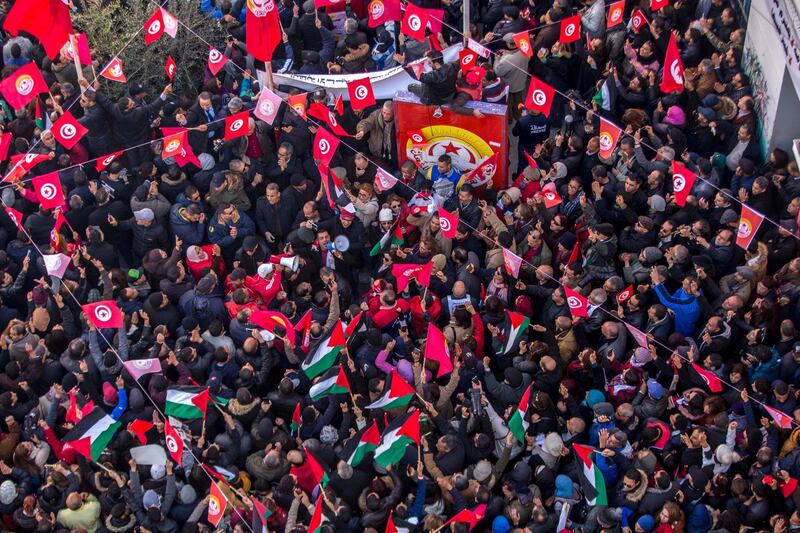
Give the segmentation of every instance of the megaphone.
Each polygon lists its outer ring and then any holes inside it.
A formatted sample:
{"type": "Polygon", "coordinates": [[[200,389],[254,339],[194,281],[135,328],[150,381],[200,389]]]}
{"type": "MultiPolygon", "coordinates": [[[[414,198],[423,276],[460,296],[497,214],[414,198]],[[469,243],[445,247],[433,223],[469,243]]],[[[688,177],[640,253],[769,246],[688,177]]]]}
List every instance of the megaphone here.
{"type": "Polygon", "coordinates": [[[344,252],[348,251],[350,246],[350,242],[348,238],[344,235],[340,235],[334,238],[334,244],[335,250],[340,252],[344,252]]]}
{"type": "Polygon", "coordinates": [[[274,255],[269,258],[270,263],[279,264],[285,267],[293,272],[297,272],[299,269],[299,260],[298,256],[276,256],[274,255]]]}

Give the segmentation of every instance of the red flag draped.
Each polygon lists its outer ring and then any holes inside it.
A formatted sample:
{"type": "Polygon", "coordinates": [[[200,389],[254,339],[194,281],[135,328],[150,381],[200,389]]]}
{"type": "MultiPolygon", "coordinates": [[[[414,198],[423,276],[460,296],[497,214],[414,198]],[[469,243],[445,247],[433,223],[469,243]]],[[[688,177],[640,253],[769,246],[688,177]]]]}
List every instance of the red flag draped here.
{"type": "Polygon", "coordinates": [[[433,262],[422,265],[416,264],[395,264],[392,268],[392,273],[397,281],[397,291],[402,293],[406,289],[411,279],[415,279],[419,286],[426,287],[430,284],[433,262]]]}
{"type": "Polygon", "coordinates": [[[74,32],[71,21],[69,7],[66,2],[59,0],[16,0],[11,6],[3,24],[3,28],[15,37],[20,31],[24,31],[36,37],[43,45],[48,56],[53,59],[58,55],[62,47],[69,39],[70,34],[74,32]]]}
{"type": "Polygon", "coordinates": [[[274,0],[247,0],[246,27],[246,36],[247,50],[256,59],[262,61],[271,61],[274,51],[282,40],[282,31],[278,11],[274,0]]]}

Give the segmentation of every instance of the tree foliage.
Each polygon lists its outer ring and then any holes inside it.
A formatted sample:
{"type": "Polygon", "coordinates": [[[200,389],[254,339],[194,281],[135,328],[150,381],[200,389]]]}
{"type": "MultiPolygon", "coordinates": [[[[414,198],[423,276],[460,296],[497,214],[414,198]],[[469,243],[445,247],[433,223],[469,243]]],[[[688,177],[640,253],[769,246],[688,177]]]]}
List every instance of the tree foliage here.
{"type": "Polygon", "coordinates": [[[158,4],[150,2],[115,0],[84,0],[84,8],[72,18],[77,31],[85,32],[95,58],[99,59],[101,70],[116,54],[121,59],[128,84],[121,84],[100,78],[103,92],[113,98],[122,94],[130,84],[140,83],[152,94],[158,94],[169,81],[165,69],[167,57],[171,56],[177,65],[174,82],[176,93],[192,97],[198,92],[198,80],[202,80],[208,56],[208,47],[198,36],[215,46],[222,48],[224,35],[214,19],[200,12],[195,2],[177,1],[168,2],[164,7],[180,21],[175,40],[165,33],[160,39],[148,46],[144,43],[144,23],[158,8],[158,4]],[[189,27],[196,35],[189,31],[185,26],[189,27]]]}

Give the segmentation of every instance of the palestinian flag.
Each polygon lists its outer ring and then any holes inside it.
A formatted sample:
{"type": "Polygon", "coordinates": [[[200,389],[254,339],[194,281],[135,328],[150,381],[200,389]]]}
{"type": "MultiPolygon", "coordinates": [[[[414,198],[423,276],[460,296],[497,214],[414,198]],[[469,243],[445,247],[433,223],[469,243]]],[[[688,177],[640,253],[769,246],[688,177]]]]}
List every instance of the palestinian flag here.
{"type": "Polygon", "coordinates": [[[41,98],[37,96],[34,101],[35,111],[35,126],[42,131],[52,128],[52,122],[45,103],[41,98]]]}
{"type": "Polygon", "coordinates": [[[354,334],[365,331],[367,330],[366,317],[365,312],[361,311],[350,321],[345,329],[345,338],[350,339],[354,334]]]}
{"type": "Polygon", "coordinates": [[[290,425],[290,431],[295,435],[299,434],[299,430],[301,423],[301,407],[299,403],[298,403],[295,408],[293,413],[292,418],[290,425]]]}
{"type": "Polygon", "coordinates": [[[371,425],[363,429],[358,436],[358,438],[353,438],[349,440],[347,445],[344,450],[347,463],[356,468],[368,454],[376,449],[379,445],[381,436],[376,422],[374,419],[371,425]]]}
{"type": "Polygon", "coordinates": [[[413,443],[419,445],[420,439],[419,410],[415,410],[405,414],[397,418],[385,429],[379,445],[375,450],[374,458],[376,463],[385,468],[395,464],[401,460],[405,453],[406,446],[413,443]]]}
{"type": "Polygon", "coordinates": [[[203,469],[212,477],[222,482],[225,486],[230,486],[233,481],[237,478],[237,475],[230,471],[220,466],[216,466],[210,467],[204,463],[200,463],[203,469]]]}
{"type": "Polygon", "coordinates": [[[322,529],[321,527],[323,523],[328,521],[326,517],[322,514],[322,508],[324,501],[321,492],[318,497],[310,523],[308,528],[307,533],[319,533],[322,529]]]}
{"type": "Polygon", "coordinates": [[[398,530],[394,523],[393,518],[393,511],[390,511],[390,513],[385,531],[384,533],[398,533],[398,530]]]}
{"type": "Polygon", "coordinates": [[[399,246],[403,244],[404,240],[401,227],[399,223],[395,222],[394,226],[382,236],[380,240],[374,245],[369,254],[371,257],[379,254],[388,246],[399,246]]]}
{"type": "Polygon", "coordinates": [[[380,408],[386,410],[407,406],[415,394],[415,389],[403,379],[396,370],[392,370],[389,380],[389,383],[383,395],[374,402],[368,405],[366,409],[376,409],[380,408]]]}
{"type": "Polygon", "coordinates": [[[506,341],[501,355],[506,355],[510,353],[518,346],[521,339],[530,325],[530,319],[521,314],[509,311],[507,311],[508,319],[504,334],[506,341]]]}
{"type": "Polygon", "coordinates": [[[525,440],[524,437],[529,425],[527,418],[528,410],[530,406],[530,398],[532,387],[532,383],[526,390],[522,397],[517,409],[512,415],[508,422],[509,429],[514,435],[520,443],[525,444],[525,440]]]}
{"type": "Polygon", "coordinates": [[[345,340],[341,320],[338,320],[329,334],[321,340],[317,346],[310,352],[300,366],[310,380],[321,374],[332,367],[338,355],[345,346],[345,340]]]}
{"type": "Polygon", "coordinates": [[[307,464],[314,477],[316,483],[322,487],[328,486],[329,478],[323,467],[314,457],[309,451],[304,449],[307,464]]]}
{"type": "Polygon", "coordinates": [[[166,403],[164,413],[180,419],[191,419],[204,418],[209,400],[209,393],[207,387],[186,386],[167,388],[166,403]]]}
{"type": "Polygon", "coordinates": [[[590,456],[596,452],[593,448],[586,446],[577,444],[573,444],[578,470],[580,477],[580,483],[584,497],[589,505],[594,506],[604,506],[608,505],[608,501],[604,479],[599,469],[590,456]]]}
{"type": "Polygon", "coordinates": [[[274,513],[265,506],[257,498],[253,497],[251,500],[253,504],[253,515],[251,527],[254,533],[268,533],[267,524],[268,518],[274,513]]]}
{"type": "Polygon", "coordinates": [[[309,393],[312,401],[316,401],[326,396],[347,393],[351,391],[347,378],[342,366],[339,366],[338,371],[335,375],[320,380],[311,387],[309,393]]]}
{"type": "Polygon", "coordinates": [[[486,504],[479,504],[474,510],[464,509],[459,512],[443,524],[442,527],[444,527],[454,523],[462,523],[469,524],[470,531],[475,527],[478,522],[484,518],[486,510],[486,504]]]}
{"type": "Polygon", "coordinates": [[[63,441],[71,446],[74,450],[92,461],[97,461],[110,442],[121,425],[120,423],[108,415],[101,408],[96,408],[82,418],[65,436],[63,441]]]}

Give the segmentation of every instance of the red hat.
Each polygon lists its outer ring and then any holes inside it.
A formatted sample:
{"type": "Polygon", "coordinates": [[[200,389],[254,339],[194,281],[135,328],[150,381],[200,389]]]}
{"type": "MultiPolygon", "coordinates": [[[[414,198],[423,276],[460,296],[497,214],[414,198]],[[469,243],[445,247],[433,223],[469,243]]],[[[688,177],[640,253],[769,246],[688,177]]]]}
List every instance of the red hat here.
{"type": "Polygon", "coordinates": [[[102,387],[103,395],[103,399],[106,404],[111,405],[115,405],[118,400],[118,393],[116,387],[109,382],[105,382],[102,387]]]}
{"type": "Polygon", "coordinates": [[[343,210],[340,213],[340,217],[343,219],[347,220],[351,220],[355,219],[355,214],[345,209],[341,209],[343,210]]]}
{"type": "Polygon", "coordinates": [[[486,74],[486,69],[479,67],[474,67],[467,72],[465,77],[466,82],[471,86],[475,86],[481,83],[484,78],[486,74]]]}

